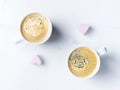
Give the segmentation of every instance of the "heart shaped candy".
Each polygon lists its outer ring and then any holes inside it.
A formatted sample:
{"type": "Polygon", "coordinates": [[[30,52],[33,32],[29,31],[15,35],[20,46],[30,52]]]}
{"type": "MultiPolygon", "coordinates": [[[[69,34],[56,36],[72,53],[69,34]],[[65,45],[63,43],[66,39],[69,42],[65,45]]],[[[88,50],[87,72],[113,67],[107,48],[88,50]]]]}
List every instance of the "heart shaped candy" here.
{"type": "Polygon", "coordinates": [[[43,63],[43,62],[42,58],[38,55],[37,55],[33,57],[33,59],[32,63],[36,65],[42,65],[43,63]]]}
{"type": "Polygon", "coordinates": [[[79,30],[82,34],[87,34],[85,33],[89,30],[90,26],[89,24],[81,24],[79,30]]]}

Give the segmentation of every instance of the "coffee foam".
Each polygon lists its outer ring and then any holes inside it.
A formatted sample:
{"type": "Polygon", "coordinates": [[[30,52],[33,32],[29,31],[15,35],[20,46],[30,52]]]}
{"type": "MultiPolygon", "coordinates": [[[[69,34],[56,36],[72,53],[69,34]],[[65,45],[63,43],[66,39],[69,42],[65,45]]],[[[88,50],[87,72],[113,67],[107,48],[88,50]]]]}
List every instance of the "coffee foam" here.
{"type": "Polygon", "coordinates": [[[33,43],[37,43],[45,40],[48,35],[49,31],[48,28],[49,30],[49,23],[48,19],[41,14],[37,13],[33,13],[31,14],[30,14],[24,18],[24,19],[21,25],[21,32],[24,38],[28,41],[33,43]]]}
{"type": "Polygon", "coordinates": [[[41,20],[44,20],[40,17],[35,16],[37,17],[33,16],[32,16],[28,18],[28,20],[27,18],[25,22],[24,29],[25,31],[30,34],[34,37],[36,37],[40,35],[43,29],[43,24],[45,23],[41,20]]]}
{"type": "Polygon", "coordinates": [[[80,47],[80,48],[75,49],[71,54],[69,57],[68,64],[70,71],[75,75],[79,77],[86,77],[92,74],[96,67],[97,63],[97,57],[93,51],[88,48],[84,47],[80,47]]]}

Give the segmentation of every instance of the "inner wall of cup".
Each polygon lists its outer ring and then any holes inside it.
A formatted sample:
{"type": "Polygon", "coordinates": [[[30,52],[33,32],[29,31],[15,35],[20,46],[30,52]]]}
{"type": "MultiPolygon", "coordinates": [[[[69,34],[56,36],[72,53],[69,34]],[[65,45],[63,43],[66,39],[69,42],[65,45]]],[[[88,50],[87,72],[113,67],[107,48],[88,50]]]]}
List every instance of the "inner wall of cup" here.
{"type": "Polygon", "coordinates": [[[97,58],[97,64],[95,69],[94,70],[89,76],[85,77],[86,78],[90,78],[94,76],[99,70],[100,66],[100,58],[96,51],[95,52],[92,48],[91,51],[93,51],[97,58]]]}
{"type": "Polygon", "coordinates": [[[50,37],[52,33],[52,24],[49,18],[45,16],[47,18],[49,26],[48,28],[49,28],[47,37],[46,38],[44,41],[48,40],[50,37]]]}

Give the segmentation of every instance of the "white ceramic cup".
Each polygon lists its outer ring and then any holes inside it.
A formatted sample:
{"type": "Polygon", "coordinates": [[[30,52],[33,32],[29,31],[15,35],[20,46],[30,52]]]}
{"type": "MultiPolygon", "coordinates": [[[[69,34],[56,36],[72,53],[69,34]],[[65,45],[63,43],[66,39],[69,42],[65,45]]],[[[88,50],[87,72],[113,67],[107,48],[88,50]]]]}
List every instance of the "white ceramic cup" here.
{"type": "MultiPolygon", "coordinates": [[[[95,60],[97,60],[97,64],[95,68],[91,74],[85,77],[82,77],[78,76],[79,78],[86,79],[92,78],[99,70],[100,66],[100,57],[106,54],[107,52],[107,48],[105,47],[103,47],[101,48],[96,51],[93,49],[89,48],[95,55],[97,59],[95,60]]],[[[69,70],[71,71],[69,67],[68,65],[69,70]]],[[[69,55],[70,57],[71,52],[69,55]]],[[[75,49],[72,51],[73,52],[75,49]]],[[[87,48],[88,48],[88,47],[87,46],[87,48]]],[[[69,60],[69,59],[68,58],[68,60],[69,60]]],[[[75,76],[76,76],[76,75],[75,74],[75,76]]]]}
{"type": "Polygon", "coordinates": [[[20,33],[22,37],[22,39],[20,39],[15,43],[17,44],[22,42],[23,41],[30,42],[28,43],[35,44],[42,44],[46,42],[50,37],[52,33],[52,24],[49,18],[46,16],[40,13],[31,13],[29,14],[23,18],[23,19],[20,26],[20,33]],[[46,18],[48,22],[48,31],[47,35],[44,40],[43,40],[39,42],[34,43],[29,41],[24,38],[21,32],[21,27],[22,23],[26,17],[30,15],[31,14],[39,14],[46,18]]]}

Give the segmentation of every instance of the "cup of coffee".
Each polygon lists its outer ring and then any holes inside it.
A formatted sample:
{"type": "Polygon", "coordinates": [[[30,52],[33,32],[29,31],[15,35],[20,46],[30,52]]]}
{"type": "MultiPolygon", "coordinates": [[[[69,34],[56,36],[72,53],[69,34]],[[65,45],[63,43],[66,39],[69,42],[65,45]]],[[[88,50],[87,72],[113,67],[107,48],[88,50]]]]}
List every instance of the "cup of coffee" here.
{"type": "Polygon", "coordinates": [[[24,40],[30,43],[35,44],[41,44],[47,41],[50,37],[52,33],[52,25],[50,19],[44,15],[40,13],[32,13],[28,15],[22,20],[20,27],[20,32],[24,40]]]}
{"type": "Polygon", "coordinates": [[[86,47],[81,47],[74,49],[70,54],[68,60],[68,65],[69,69],[75,76],[86,79],[93,77],[98,71],[100,66],[100,56],[105,54],[107,53],[107,49],[104,47],[100,49],[96,52],[96,51],[90,48],[86,47]]]}

